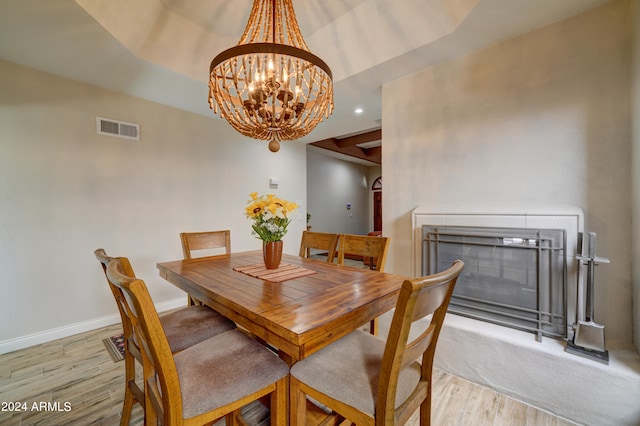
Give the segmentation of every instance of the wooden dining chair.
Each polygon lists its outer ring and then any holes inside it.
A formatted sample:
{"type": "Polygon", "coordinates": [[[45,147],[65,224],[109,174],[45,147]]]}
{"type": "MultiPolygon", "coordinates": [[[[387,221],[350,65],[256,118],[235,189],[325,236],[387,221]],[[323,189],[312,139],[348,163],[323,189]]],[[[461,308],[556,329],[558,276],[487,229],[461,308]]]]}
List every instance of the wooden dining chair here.
{"type": "Polygon", "coordinates": [[[322,250],[327,252],[327,262],[333,263],[336,253],[337,248],[339,243],[340,235],[338,234],[315,232],[307,231],[303,231],[300,248],[299,256],[302,257],[310,258],[312,249],[322,250]]]}
{"type": "Polygon", "coordinates": [[[343,234],[340,238],[340,242],[338,252],[337,264],[344,264],[346,255],[353,255],[365,258],[373,258],[371,263],[370,268],[383,273],[389,244],[389,238],[380,236],[357,235],[347,234],[343,234]]]}
{"type": "MultiPolygon", "coordinates": [[[[180,233],[180,236],[183,252],[184,259],[193,259],[193,251],[198,251],[202,254],[207,255],[214,254],[224,256],[231,254],[230,230],[221,230],[219,231],[191,232],[180,233]]],[[[188,295],[188,303],[190,306],[195,305],[202,305],[201,301],[191,295],[188,295]]]]}
{"type": "MultiPolygon", "coordinates": [[[[389,244],[389,238],[380,236],[369,236],[361,235],[343,234],[340,238],[340,243],[338,251],[338,258],[337,263],[341,265],[345,265],[345,257],[348,255],[355,255],[363,258],[363,261],[369,259],[369,268],[383,273],[389,244]]],[[[378,317],[370,322],[370,330],[371,334],[378,335],[378,317]]]]}
{"type": "Polygon", "coordinates": [[[168,426],[209,424],[224,416],[228,426],[236,425],[240,408],[259,399],[270,397],[271,425],[285,425],[287,416],[286,405],[288,366],[272,352],[239,330],[229,330],[187,348],[174,355],[144,281],[128,275],[126,265],[120,257],[109,260],[106,270],[107,280],[124,294],[122,306],[130,319],[134,338],[138,341],[143,361],[143,376],[145,391],[145,420],[148,425],[157,423],[168,426]]]}
{"type": "MultiPolygon", "coordinates": [[[[159,320],[167,338],[171,352],[177,353],[197,343],[224,332],[234,329],[236,325],[230,320],[209,308],[204,306],[194,306],[179,309],[159,317],[159,320]]],[[[122,322],[125,353],[124,357],[125,365],[125,393],[120,425],[129,425],[133,403],[139,403],[144,406],[144,390],[136,382],[136,361],[142,365],[143,361],[139,345],[134,336],[131,319],[127,310],[125,297],[121,289],[111,283],[107,277],[107,281],[116,301],[122,322]]],[[[113,258],[108,256],[103,249],[98,249],[93,253],[100,262],[106,277],[107,266],[113,258]]],[[[119,258],[123,274],[131,278],[135,277],[133,269],[127,258],[119,258]]]]}
{"type": "Polygon", "coordinates": [[[358,330],[333,343],[295,364],[290,371],[291,425],[305,425],[307,395],[357,425],[398,425],[406,423],[416,410],[420,408],[420,426],[430,425],[433,361],[437,342],[454,286],[464,266],[463,262],[458,260],[447,271],[424,277],[405,281],[402,285],[386,342],[378,337],[358,330]],[[417,337],[409,342],[409,334],[412,323],[431,316],[429,326],[417,337]]]}

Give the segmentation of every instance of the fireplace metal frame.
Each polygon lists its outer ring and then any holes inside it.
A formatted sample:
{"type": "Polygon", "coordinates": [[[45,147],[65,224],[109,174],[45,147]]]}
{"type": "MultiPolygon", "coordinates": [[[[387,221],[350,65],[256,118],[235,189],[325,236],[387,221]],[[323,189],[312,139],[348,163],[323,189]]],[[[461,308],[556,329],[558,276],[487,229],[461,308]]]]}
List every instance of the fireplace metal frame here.
{"type": "MultiPolygon", "coordinates": [[[[458,253],[453,256],[462,259],[467,266],[460,277],[449,307],[449,312],[529,332],[535,333],[537,341],[541,341],[542,336],[561,338],[567,338],[567,250],[566,231],[562,229],[530,229],[491,227],[422,225],[422,271],[424,276],[435,272],[454,260],[451,255],[447,256],[442,253],[442,244],[452,244],[459,247],[458,253]],[[481,261],[472,256],[471,251],[488,248],[502,252],[502,260],[494,259],[504,263],[504,249],[528,250],[535,257],[535,309],[531,308],[463,295],[460,290],[471,278],[471,266],[481,261]],[[465,250],[470,256],[465,256],[465,250]]],[[[499,271],[504,282],[504,264],[500,263],[493,268],[499,271]]],[[[492,275],[487,275],[483,279],[490,279],[492,275]]]]}

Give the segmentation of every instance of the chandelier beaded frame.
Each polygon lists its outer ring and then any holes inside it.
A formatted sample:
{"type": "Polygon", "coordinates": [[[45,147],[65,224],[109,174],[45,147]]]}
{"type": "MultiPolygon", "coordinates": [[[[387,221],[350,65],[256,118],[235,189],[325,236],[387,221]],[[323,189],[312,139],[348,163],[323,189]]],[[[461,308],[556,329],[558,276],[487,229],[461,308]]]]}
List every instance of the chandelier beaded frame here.
{"type": "Polygon", "coordinates": [[[333,110],[333,90],[331,70],[323,60],[310,52],[300,32],[291,0],[255,0],[243,35],[237,45],[218,54],[210,64],[209,99],[210,108],[229,122],[238,132],[249,137],[271,141],[268,148],[274,152],[279,151],[279,141],[298,139],[308,134],[324,119],[329,117],[333,110]]]}

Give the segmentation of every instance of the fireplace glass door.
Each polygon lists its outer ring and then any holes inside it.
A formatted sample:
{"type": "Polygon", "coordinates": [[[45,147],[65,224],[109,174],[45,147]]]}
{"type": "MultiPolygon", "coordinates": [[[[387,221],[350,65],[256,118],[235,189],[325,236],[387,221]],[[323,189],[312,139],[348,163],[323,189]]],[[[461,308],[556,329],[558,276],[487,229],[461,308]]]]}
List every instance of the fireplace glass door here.
{"type": "Polygon", "coordinates": [[[465,267],[457,282],[448,312],[535,333],[539,341],[543,335],[553,337],[566,337],[567,327],[566,274],[567,268],[565,231],[553,229],[525,229],[424,225],[422,231],[423,239],[422,262],[423,276],[447,269],[455,259],[462,259],[465,263],[465,267]]]}

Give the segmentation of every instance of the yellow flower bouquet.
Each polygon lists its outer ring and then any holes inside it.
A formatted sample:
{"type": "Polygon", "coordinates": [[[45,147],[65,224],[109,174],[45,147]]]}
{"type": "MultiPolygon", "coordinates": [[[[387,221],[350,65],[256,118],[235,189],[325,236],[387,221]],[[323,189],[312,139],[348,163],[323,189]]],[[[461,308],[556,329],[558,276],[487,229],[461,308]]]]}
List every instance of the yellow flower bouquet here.
{"type": "Polygon", "coordinates": [[[254,221],[252,234],[265,242],[273,242],[280,241],[287,231],[287,227],[292,220],[286,215],[298,208],[297,204],[279,198],[272,194],[260,195],[256,192],[250,193],[250,200],[246,209],[246,216],[254,221]]]}

